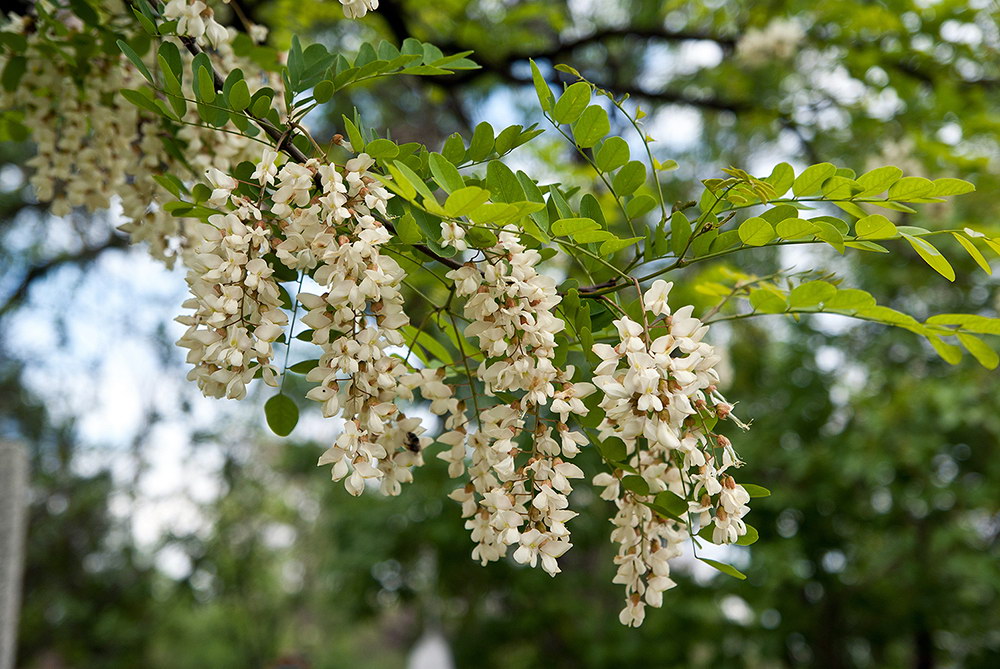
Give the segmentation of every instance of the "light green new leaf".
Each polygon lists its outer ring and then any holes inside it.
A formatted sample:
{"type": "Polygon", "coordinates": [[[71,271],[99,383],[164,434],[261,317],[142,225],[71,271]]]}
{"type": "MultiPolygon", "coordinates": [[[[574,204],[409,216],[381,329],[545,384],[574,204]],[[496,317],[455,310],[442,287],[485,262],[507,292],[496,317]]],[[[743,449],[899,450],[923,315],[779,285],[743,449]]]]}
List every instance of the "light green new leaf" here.
{"type": "Polygon", "coordinates": [[[907,202],[930,196],[934,189],[934,183],[927,179],[922,177],[904,177],[891,186],[888,190],[888,199],[907,202]]]}
{"type": "Polygon", "coordinates": [[[450,194],[445,203],[444,208],[448,215],[454,217],[462,216],[472,211],[489,200],[490,195],[489,191],[473,186],[469,186],[457,190],[450,194]]]}
{"type": "Polygon", "coordinates": [[[742,580],[746,580],[747,576],[731,565],[707,558],[699,557],[698,559],[702,562],[729,576],[742,580]]]}
{"type": "Polygon", "coordinates": [[[594,146],[610,132],[610,122],[606,111],[600,105],[590,105],[584,111],[580,118],[572,124],[573,135],[577,145],[583,148],[590,148],[594,146]]]}
{"type": "Polygon", "coordinates": [[[857,289],[839,289],[837,293],[824,301],[824,310],[848,311],[848,312],[877,306],[875,298],[865,291],[857,289]]]}
{"type": "Polygon", "coordinates": [[[676,256],[680,256],[686,249],[692,233],[692,227],[691,223],[685,214],[681,210],[673,213],[670,220],[671,234],[671,248],[676,256]]]}
{"type": "Polygon", "coordinates": [[[815,194],[819,192],[824,181],[836,174],[836,167],[830,163],[820,163],[807,168],[793,181],[792,188],[794,195],[799,196],[807,196],[815,194]]]}
{"type": "Polygon", "coordinates": [[[612,182],[613,189],[617,195],[621,197],[632,194],[646,181],[646,167],[644,163],[633,160],[624,165],[615,175],[612,182]]]}
{"type": "Polygon", "coordinates": [[[609,173],[620,167],[628,162],[630,155],[629,147],[626,141],[620,137],[614,136],[607,139],[598,150],[595,157],[595,164],[602,172],[609,173]]]}
{"type": "Polygon", "coordinates": [[[992,275],[992,270],[990,265],[983,255],[971,240],[958,233],[951,233],[960,244],[969,254],[975,261],[988,275],[992,275]]]}
{"type": "Polygon", "coordinates": [[[857,195],[860,197],[867,197],[883,193],[903,176],[903,172],[900,168],[893,166],[886,166],[874,169],[858,177],[856,181],[865,189],[857,195]]]}
{"type": "Polygon", "coordinates": [[[395,226],[397,239],[402,242],[408,244],[416,244],[423,241],[423,234],[412,213],[406,212],[397,222],[395,226]]]}
{"type": "Polygon", "coordinates": [[[1000,356],[990,347],[980,339],[973,335],[958,332],[957,337],[962,345],[977,359],[982,366],[988,369],[995,369],[1000,361],[1000,356]]]}
{"type": "Polygon", "coordinates": [[[782,197],[792,185],[794,181],[794,169],[787,162],[783,162],[776,165],[773,169],[771,175],[764,180],[774,188],[775,193],[774,197],[782,197]]]}
{"type": "Polygon", "coordinates": [[[759,485],[744,483],[740,485],[744,488],[751,498],[759,498],[771,496],[771,491],[759,485]]]}
{"type": "Polygon", "coordinates": [[[762,246],[775,239],[775,231],[771,224],[761,217],[752,217],[743,222],[738,229],[740,239],[746,244],[752,246],[762,246]]]}
{"type": "Polygon", "coordinates": [[[775,228],[776,233],[780,238],[792,240],[807,237],[814,234],[817,228],[812,222],[799,218],[791,218],[780,221],[775,228]]]}
{"type": "Polygon", "coordinates": [[[554,97],[548,85],[534,61],[530,60],[530,64],[533,82],[538,99],[542,110],[547,112],[552,109],[554,97]]]}
{"type": "Polygon", "coordinates": [[[901,233],[902,235],[922,259],[935,270],[950,281],[954,281],[956,277],[955,272],[950,264],[940,252],[940,251],[924,238],[916,237],[907,233],[901,233]]]}
{"type": "Polygon", "coordinates": [[[379,160],[387,160],[396,157],[399,153],[399,146],[390,140],[381,138],[377,138],[367,144],[365,152],[369,154],[372,158],[379,160]]]}
{"type": "Polygon", "coordinates": [[[645,237],[632,237],[627,239],[614,238],[603,242],[600,249],[600,254],[603,256],[611,255],[623,249],[633,245],[645,237]]]}
{"type": "Polygon", "coordinates": [[[465,182],[454,164],[442,155],[438,153],[433,152],[428,155],[428,164],[435,182],[447,193],[451,193],[465,187],[465,182]]]}
{"type": "Polygon", "coordinates": [[[887,239],[897,237],[898,233],[895,225],[884,216],[880,214],[870,215],[858,220],[855,225],[856,238],[861,239],[887,239]]]}
{"type": "Polygon", "coordinates": [[[931,197],[943,197],[959,195],[976,191],[975,185],[969,182],[960,179],[950,178],[941,178],[933,181],[933,188],[929,195],[931,197]]]}
{"type": "Polygon", "coordinates": [[[556,236],[569,236],[587,230],[596,230],[600,228],[599,224],[592,219],[586,218],[563,218],[554,222],[551,227],[551,233],[556,236]]]}
{"type": "Polygon", "coordinates": [[[960,347],[944,342],[938,335],[928,335],[927,340],[932,346],[942,359],[952,365],[956,365],[960,362],[962,354],[960,347]]]}
{"type": "Polygon", "coordinates": [[[837,290],[835,286],[825,281],[810,281],[795,287],[788,295],[788,303],[791,308],[802,308],[816,306],[837,295],[837,290]]]}
{"type": "Polygon", "coordinates": [[[749,296],[749,301],[754,310],[759,313],[770,314],[782,313],[787,310],[788,305],[784,297],[771,290],[765,289],[756,289],[751,292],[749,296]]]}
{"type": "Polygon", "coordinates": [[[577,82],[568,87],[556,102],[553,108],[552,117],[557,123],[566,124],[571,124],[581,117],[591,98],[591,86],[584,82],[577,82]]]}

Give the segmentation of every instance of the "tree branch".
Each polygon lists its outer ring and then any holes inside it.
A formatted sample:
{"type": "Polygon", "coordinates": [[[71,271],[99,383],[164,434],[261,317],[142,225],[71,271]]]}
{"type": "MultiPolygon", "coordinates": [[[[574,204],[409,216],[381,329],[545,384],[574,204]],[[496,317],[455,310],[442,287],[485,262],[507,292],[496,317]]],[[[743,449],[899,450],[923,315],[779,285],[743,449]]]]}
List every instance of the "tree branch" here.
{"type": "Polygon", "coordinates": [[[31,265],[14,290],[0,307],[0,318],[6,315],[23,302],[27,296],[32,284],[60,267],[68,265],[79,265],[93,260],[108,250],[115,249],[126,249],[128,245],[127,238],[113,234],[104,242],[94,246],[85,247],[80,251],[61,254],[42,262],[31,265]]]}

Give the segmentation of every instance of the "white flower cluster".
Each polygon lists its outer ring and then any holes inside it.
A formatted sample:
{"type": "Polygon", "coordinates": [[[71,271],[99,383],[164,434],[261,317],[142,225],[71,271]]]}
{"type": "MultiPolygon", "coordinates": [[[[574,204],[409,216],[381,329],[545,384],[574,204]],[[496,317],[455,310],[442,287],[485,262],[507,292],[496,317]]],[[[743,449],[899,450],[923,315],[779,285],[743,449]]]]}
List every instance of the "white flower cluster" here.
{"type": "Polygon", "coordinates": [[[379,5],[379,0],[339,0],[343,6],[343,10],[346,17],[352,19],[356,19],[364,17],[368,11],[375,11],[379,5]]]}
{"type": "Polygon", "coordinates": [[[572,383],[573,368],[559,369],[555,364],[555,335],[565,327],[552,311],[560,301],[553,278],[539,274],[535,268],[541,258],[537,251],[525,248],[512,228],[499,231],[497,243],[482,262],[465,264],[447,275],[455,281],[456,295],[467,298],[463,314],[471,321],[464,334],[477,338],[483,359],[476,370],[487,396],[517,393],[516,400],[477,410],[478,430],[465,439],[464,425],[458,426],[439,440],[453,447],[441,456],[449,462],[453,477],[461,473],[466,442],[471,448],[468,485],[453,492],[451,497],[462,504],[467,527],[477,545],[472,556],[484,563],[500,559],[514,546],[513,558],[520,563],[540,566],[552,576],[560,571],[557,561],[572,545],[566,523],[578,514],[568,508],[573,479],[583,478],[583,471],[569,461],[587,440],[566,425],[570,413],[583,416],[589,411],[581,400],[595,390],[590,383],[572,383]],[[526,421],[534,420],[530,431],[526,421]]]}
{"type": "Polygon", "coordinates": [[[769,22],[763,29],[751,28],[744,33],[736,44],[736,57],[741,61],[752,66],[762,66],[777,60],[788,60],[794,56],[805,37],[805,33],[799,23],[791,19],[776,18],[769,22]]]}
{"type": "MultiPolygon", "coordinates": [[[[151,177],[158,174],[183,173],[185,167],[164,147],[162,120],[136,108],[118,93],[122,88],[137,88],[146,82],[121,54],[110,57],[99,54],[76,65],[69,59],[52,57],[49,41],[65,41],[46,20],[14,16],[6,29],[18,31],[27,41],[27,70],[15,92],[0,91],[0,109],[22,109],[37,149],[27,164],[33,171],[30,181],[40,202],[48,203],[53,214],[63,216],[78,206],[94,212],[118,205],[125,223],[119,227],[135,242],[148,242],[151,254],[171,266],[182,249],[182,221],[155,204],[164,191],[151,177]]],[[[225,171],[251,156],[253,142],[247,138],[202,127],[193,105],[188,111],[190,123],[175,131],[189,163],[200,170],[215,167],[225,171]]],[[[208,34],[225,68],[251,67],[235,58],[230,43],[234,35],[214,21],[202,1],[171,0],[166,8],[184,22],[186,32],[208,34]]],[[[62,29],[82,33],[91,29],[70,13],[44,2],[45,9],[62,21],[62,29]]],[[[102,8],[110,14],[129,11],[110,1],[102,8]]],[[[191,82],[185,82],[189,98],[191,82]]],[[[187,64],[191,56],[183,55],[187,64]]]]}
{"type": "Polygon", "coordinates": [[[628,470],[642,480],[626,487],[622,482],[623,471],[598,474],[593,483],[605,489],[601,497],[615,501],[618,508],[611,539],[619,545],[615,582],[626,586],[626,605],[619,617],[624,625],[641,625],[646,605],[660,607],[663,592],[675,584],[670,577],[669,560],[680,554],[680,544],[697,528],[687,526],[689,519],[697,520],[700,528],[712,522],[714,543],[733,543],[747,531],[742,518],[748,511],[749,494],[724,472],[741,464],[728,439],[711,431],[715,420],[731,417],[732,407],[718,394],[716,364],[722,359],[703,338],[709,328],[693,317],[690,305],[671,313],[667,300],[672,284],[658,279],[644,295],[644,309],[656,319],[647,325],[624,317],[614,322],[620,337],[618,345],[594,344],[593,351],[602,361],[595,371],[594,383],[604,393],[600,405],[606,414],[598,429],[603,440],[618,438],[625,444],[628,470]],[[687,511],[672,518],[649,507],[662,492],[687,501],[687,511]]]}
{"type": "Polygon", "coordinates": [[[191,37],[204,42],[213,47],[217,47],[231,40],[228,30],[214,19],[214,11],[201,0],[169,0],[163,10],[164,19],[177,21],[177,34],[191,37]]]}
{"type": "MultiPolygon", "coordinates": [[[[202,237],[189,264],[188,283],[193,296],[182,305],[195,310],[193,314],[176,318],[189,327],[177,344],[190,350],[186,360],[194,365],[187,379],[195,381],[206,396],[242,399],[246,394],[246,386],[259,370],[268,385],[276,385],[277,372],[272,363],[272,345],[283,333],[288,318],[282,310],[278,283],[272,278],[273,270],[262,257],[269,251],[270,233],[258,210],[250,204],[231,213],[210,216],[210,224],[199,225],[202,237]]],[[[230,179],[230,187],[235,188],[236,182],[230,179]]]]}
{"type": "Polygon", "coordinates": [[[405,274],[397,263],[378,249],[392,239],[389,230],[373,214],[385,215],[389,194],[368,171],[375,161],[364,153],[339,166],[311,160],[305,164],[290,162],[277,167],[278,152],[266,148],[252,176],[263,190],[254,201],[236,193],[240,183],[215,169],[207,172],[214,189],[207,203],[231,211],[211,218],[188,279],[194,297],[186,303],[196,313],[178,319],[190,328],[178,343],[191,350],[188,360],[196,365],[191,375],[207,395],[240,398],[258,369],[268,384],[276,386],[271,346],[287,325],[272,267],[262,256],[274,251],[270,261],[310,275],[324,290],[321,294],[302,292],[296,297],[307,311],[301,322],[311,328],[311,339],[323,352],[306,379],[317,384],[306,396],[322,404],[323,415],[343,418],[343,433],[321,458],[319,464],[333,464],[332,476],[356,496],[362,493],[368,480],[377,481],[385,494],[398,495],[402,483],[411,480],[411,468],[422,463],[421,450],[431,443],[418,419],[406,417],[395,402],[413,398],[413,390],[423,385],[424,375],[412,371],[391,349],[406,344],[400,329],[408,325],[400,289],[405,274]]]}

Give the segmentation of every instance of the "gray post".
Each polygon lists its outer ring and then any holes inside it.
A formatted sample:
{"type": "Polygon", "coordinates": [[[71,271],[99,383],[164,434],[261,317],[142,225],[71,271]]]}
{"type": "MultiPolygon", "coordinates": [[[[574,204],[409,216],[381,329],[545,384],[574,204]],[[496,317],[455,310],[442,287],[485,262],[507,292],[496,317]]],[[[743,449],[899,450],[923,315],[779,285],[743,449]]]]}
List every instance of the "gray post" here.
{"type": "Polygon", "coordinates": [[[0,442],[0,669],[14,669],[17,629],[25,541],[28,477],[28,461],[26,449],[20,443],[0,442]]]}

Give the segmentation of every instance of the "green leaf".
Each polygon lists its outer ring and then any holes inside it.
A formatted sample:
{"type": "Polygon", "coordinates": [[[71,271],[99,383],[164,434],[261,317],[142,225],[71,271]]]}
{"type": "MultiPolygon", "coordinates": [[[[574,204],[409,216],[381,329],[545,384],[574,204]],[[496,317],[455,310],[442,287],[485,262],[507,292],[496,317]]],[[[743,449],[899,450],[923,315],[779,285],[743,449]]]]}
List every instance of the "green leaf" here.
{"type": "Polygon", "coordinates": [[[759,532],[752,526],[746,523],[746,533],[737,540],[736,545],[745,546],[751,545],[757,542],[759,538],[759,532]]]}
{"type": "Polygon", "coordinates": [[[213,77],[207,68],[201,67],[196,69],[197,97],[199,101],[210,104],[214,102],[216,97],[216,91],[213,77]]]}
{"type": "Polygon", "coordinates": [[[816,306],[835,296],[837,292],[836,286],[824,281],[810,281],[795,287],[788,295],[788,303],[791,308],[800,308],[816,306]]]}
{"type": "Polygon", "coordinates": [[[556,102],[551,115],[556,122],[562,124],[571,124],[581,117],[591,98],[591,86],[584,82],[577,82],[568,87],[556,102]]]}
{"type": "Polygon", "coordinates": [[[692,233],[692,227],[691,223],[685,214],[681,210],[673,213],[670,220],[671,232],[671,248],[675,256],[680,257],[687,247],[689,241],[692,233]]]}
{"type": "Polygon", "coordinates": [[[577,145],[583,148],[590,148],[594,146],[610,132],[610,123],[607,112],[600,105],[589,105],[578,120],[572,124],[573,135],[577,145]]]}
{"type": "Polygon", "coordinates": [[[525,201],[526,195],[517,178],[511,169],[496,159],[487,164],[486,185],[493,195],[492,200],[496,202],[502,202],[509,203],[525,201]]]}
{"type": "Polygon", "coordinates": [[[454,165],[459,165],[464,161],[466,152],[464,141],[459,133],[454,133],[448,137],[443,146],[441,153],[448,161],[454,165]]]}
{"type": "Polygon", "coordinates": [[[642,162],[633,160],[625,164],[615,175],[612,182],[613,189],[620,198],[631,194],[637,190],[646,180],[646,166],[642,162]]]}
{"type": "Polygon", "coordinates": [[[408,183],[419,193],[428,200],[434,200],[433,194],[424,181],[407,165],[401,161],[393,161],[389,168],[394,177],[397,177],[397,172],[403,175],[408,183]],[[392,170],[394,166],[396,171],[392,170]]]}
{"type": "Polygon", "coordinates": [[[754,289],[749,296],[749,301],[754,310],[759,313],[770,314],[782,313],[786,311],[788,307],[786,300],[780,295],[768,289],[754,289]]]}
{"type": "Polygon", "coordinates": [[[657,200],[651,196],[646,194],[640,194],[632,197],[626,205],[626,214],[631,219],[637,219],[652,210],[657,206],[657,200]]]}
{"type": "Polygon", "coordinates": [[[771,491],[759,485],[743,483],[741,485],[751,498],[759,498],[771,496],[771,491]]]}
{"type": "Polygon", "coordinates": [[[874,169],[864,174],[857,178],[857,182],[861,185],[863,189],[858,195],[858,197],[868,197],[883,193],[903,176],[903,172],[900,168],[893,166],[887,166],[874,169]]]}
{"type": "Polygon", "coordinates": [[[922,259],[935,270],[950,281],[954,281],[956,277],[954,270],[950,264],[938,250],[929,242],[925,239],[905,233],[901,233],[902,235],[922,259]]]}
{"type": "Polygon", "coordinates": [[[929,335],[927,338],[929,342],[942,359],[952,365],[957,365],[961,360],[962,353],[960,347],[944,342],[938,335],[929,335]]]}
{"type": "Polygon", "coordinates": [[[933,181],[933,188],[929,196],[932,197],[943,197],[959,195],[976,191],[975,185],[969,182],[963,180],[952,178],[941,178],[933,181]]]}
{"type": "Polygon", "coordinates": [[[407,211],[397,222],[395,228],[397,237],[402,243],[409,244],[416,244],[423,241],[423,235],[420,228],[411,212],[407,211]]]}
{"type": "Polygon", "coordinates": [[[96,26],[100,26],[100,17],[91,5],[85,0],[69,0],[69,4],[75,14],[88,25],[96,26]]]}
{"type": "Polygon", "coordinates": [[[673,515],[680,517],[684,516],[688,510],[688,504],[683,498],[668,490],[657,493],[655,500],[655,504],[665,509],[673,515]]]}
{"type": "Polygon", "coordinates": [[[702,562],[729,576],[733,577],[740,580],[745,580],[747,576],[732,566],[718,561],[707,558],[699,557],[698,559],[702,562]]]}
{"type": "Polygon", "coordinates": [[[812,236],[815,232],[817,228],[812,222],[799,218],[790,218],[780,221],[775,227],[776,234],[781,238],[791,240],[812,236]]]}
{"type": "Polygon", "coordinates": [[[934,184],[928,179],[921,177],[904,177],[890,187],[887,195],[889,200],[911,201],[929,196],[934,189],[934,184]]]}
{"type": "Polygon", "coordinates": [[[464,187],[465,183],[458,170],[453,163],[440,154],[433,152],[428,155],[428,164],[435,182],[447,193],[451,193],[464,187]]]}
{"type": "Polygon", "coordinates": [[[983,270],[983,271],[992,276],[992,270],[990,265],[983,255],[970,239],[968,239],[961,234],[954,232],[952,234],[960,244],[983,270]]]}
{"type": "Polygon", "coordinates": [[[556,236],[570,236],[586,230],[596,230],[600,228],[599,224],[592,219],[586,218],[563,218],[552,223],[551,229],[551,233],[556,236]]]}
{"type": "Polygon", "coordinates": [[[644,496],[649,494],[649,486],[645,479],[638,475],[633,475],[624,476],[621,482],[623,488],[638,495],[644,496]]]}
{"type": "Polygon", "coordinates": [[[116,44],[117,44],[119,48],[147,80],[149,83],[154,84],[154,78],[142,60],[128,44],[121,40],[117,40],[116,44]]]}
{"type": "Polygon", "coordinates": [[[543,111],[547,112],[552,109],[554,97],[548,85],[534,61],[530,60],[530,64],[533,82],[540,105],[543,111]]]}
{"type": "Polygon", "coordinates": [[[794,169],[787,162],[783,162],[776,165],[773,169],[771,175],[764,180],[774,188],[776,198],[784,195],[792,185],[794,181],[794,169]]]}
{"type": "Polygon", "coordinates": [[[152,99],[140,91],[128,89],[121,89],[120,92],[123,97],[132,104],[136,106],[152,112],[157,115],[164,115],[164,112],[156,105],[152,99]]]}
{"type": "Polygon", "coordinates": [[[488,122],[480,122],[475,129],[468,150],[468,157],[472,160],[478,162],[483,160],[491,154],[494,148],[495,142],[493,127],[488,122]]]}
{"type": "Polygon", "coordinates": [[[243,78],[234,83],[229,92],[228,101],[231,108],[239,111],[243,111],[249,106],[251,98],[247,83],[243,78]]]}
{"type": "Polygon", "coordinates": [[[11,92],[16,89],[27,69],[27,59],[22,56],[12,56],[5,66],[2,75],[0,75],[0,83],[6,91],[11,92]]]}
{"type": "Polygon", "coordinates": [[[876,306],[876,302],[875,298],[865,291],[857,289],[839,289],[835,295],[825,300],[824,305],[825,310],[852,311],[860,309],[864,309],[876,306]]]}
{"type": "Polygon", "coordinates": [[[888,239],[897,237],[898,233],[895,225],[884,216],[879,214],[870,215],[858,220],[855,225],[855,231],[857,239],[888,239]]]}
{"type": "Polygon", "coordinates": [[[646,239],[643,237],[634,237],[623,239],[615,238],[602,242],[600,250],[600,255],[605,256],[611,255],[625,248],[632,246],[637,242],[646,239]]]}
{"type": "Polygon", "coordinates": [[[381,138],[373,140],[366,145],[365,150],[371,157],[380,160],[386,160],[394,158],[399,154],[400,150],[398,145],[390,140],[381,138]]]}
{"type": "MultiPolygon", "coordinates": [[[[365,147],[365,143],[362,134],[358,128],[346,115],[342,115],[345,129],[352,147],[355,152],[359,153],[363,151],[365,147]]],[[[256,112],[257,108],[255,104],[254,109],[254,113],[259,116],[256,112]]]]}
{"type": "Polygon", "coordinates": [[[481,188],[473,186],[468,186],[457,190],[449,195],[445,203],[444,208],[448,215],[454,217],[462,216],[475,209],[489,200],[490,196],[490,192],[481,188]]]}
{"type": "Polygon", "coordinates": [[[775,230],[766,220],[760,217],[751,217],[745,221],[740,225],[738,230],[740,239],[746,244],[752,246],[762,246],[772,241],[775,237],[775,230]]]}
{"type": "Polygon", "coordinates": [[[318,359],[312,359],[310,360],[301,361],[290,366],[289,371],[299,374],[306,374],[310,371],[318,366],[318,359]]]}
{"type": "Polygon", "coordinates": [[[794,181],[792,185],[793,193],[797,196],[806,196],[813,195],[819,192],[824,181],[836,174],[836,168],[833,164],[824,162],[806,168],[794,181]]]}
{"type": "Polygon", "coordinates": [[[619,439],[613,437],[598,443],[598,449],[603,457],[608,461],[616,463],[624,461],[627,456],[627,449],[624,443],[619,439]]]}
{"type": "Polygon", "coordinates": [[[620,167],[628,162],[630,155],[629,147],[626,141],[622,138],[617,136],[613,136],[604,141],[597,151],[595,158],[595,164],[602,172],[609,173],[620,167]]]}
{"type": "Polygon", "coordinates": [[[969,334],[962,333],[958,333],[957,337],[962,345],[977,359],[982,366],[988,369],[995,369],[1000,362],[1000,358],[996,352],[979,338],[969,334]]]}
{"type": "Polygon", "coordinates": [[[265,414],[268,426],[276,435],[284,437],[290,434],[297,424],[299,416],[299,411],[294,401],[286,395],[280,393],[270,398],[265,404],[265,414]]]}

